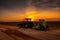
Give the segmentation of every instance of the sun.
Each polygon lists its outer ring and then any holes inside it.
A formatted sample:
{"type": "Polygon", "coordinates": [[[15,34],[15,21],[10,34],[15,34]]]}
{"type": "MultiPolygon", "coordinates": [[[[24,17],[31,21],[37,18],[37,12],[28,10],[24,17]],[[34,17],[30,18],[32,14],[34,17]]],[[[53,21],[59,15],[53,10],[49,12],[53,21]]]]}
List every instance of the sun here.
{"type": "Polygon", "coordinates": [[[30,18],[32,22],[33,20],[34,22],[35,16],[34,14],[33,14],[30,14],[26,15],[26,18],[30,18]]]}
{"type": "Polygon", "coordinates": [[[25,18],[30,18],[32,22],[33,20],[34,22],[33,16],[28,16],[25,18]]]}

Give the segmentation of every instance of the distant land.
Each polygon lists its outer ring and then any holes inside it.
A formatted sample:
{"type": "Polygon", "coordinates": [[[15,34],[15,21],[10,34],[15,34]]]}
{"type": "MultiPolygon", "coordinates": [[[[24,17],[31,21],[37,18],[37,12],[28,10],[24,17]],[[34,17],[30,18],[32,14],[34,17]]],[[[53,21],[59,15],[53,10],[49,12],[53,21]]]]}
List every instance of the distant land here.
{"type": "MultiPolygon", "coordinates": [[[[48,21],[46,22],[48,26],[49,27],[54,27],[60,29],[60,21],[48,21]]],[[[24,22],[0,22],[0,25],[6,25],[13,26],[17,26],[18,24],[22,24],[24,22]]],[[[33,22],[35,24],[38,22],[33,22]]]]}

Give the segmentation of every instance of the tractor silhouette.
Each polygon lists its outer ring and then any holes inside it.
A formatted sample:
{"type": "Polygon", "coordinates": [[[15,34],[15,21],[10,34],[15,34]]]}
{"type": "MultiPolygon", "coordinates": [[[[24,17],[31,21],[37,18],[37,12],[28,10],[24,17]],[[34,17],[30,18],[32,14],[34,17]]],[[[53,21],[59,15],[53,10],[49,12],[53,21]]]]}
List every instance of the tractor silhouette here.
{"type": "Polygon", "coordinates": [[[19,23],[18,25],[19,27],[28,28],[39,30],[43,30],[41,31],[48,29],[48,25],[47,27],[46,23],[44,19],[43,20],[39,19],[40,20],[36,23],[38,24],[34,26],[34,24],[31,20],[31,18],[25,18],[24,22],[23,23],[19,23]]]}
{"type": "Polygon", "coordinates": [[[31,20],[31,18],[25,18],[25,20],[23,24],[24,26],[24,28],[32,28],[34,24],[33,23],[31,20]]]}
{"type": "Polygon", "coordinates": [[[24,22],[20,24],[17,25],[24,28],[32,28],[34,24],[33,23],[31,20],[31,18],[25,18],[24,22]]]}

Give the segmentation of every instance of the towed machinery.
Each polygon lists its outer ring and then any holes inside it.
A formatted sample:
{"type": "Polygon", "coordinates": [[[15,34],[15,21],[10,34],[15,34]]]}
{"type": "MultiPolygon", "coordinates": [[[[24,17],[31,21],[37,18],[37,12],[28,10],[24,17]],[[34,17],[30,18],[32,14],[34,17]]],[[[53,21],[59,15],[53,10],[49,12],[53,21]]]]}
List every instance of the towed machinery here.
{"type": "Polygon", "coordinates": [[[32,28],[38,30],[43,30],[41,31],[46,30],[47,30],[48,27],[44,19],[39,19],[39,20],[36,26],[32,28]]]}

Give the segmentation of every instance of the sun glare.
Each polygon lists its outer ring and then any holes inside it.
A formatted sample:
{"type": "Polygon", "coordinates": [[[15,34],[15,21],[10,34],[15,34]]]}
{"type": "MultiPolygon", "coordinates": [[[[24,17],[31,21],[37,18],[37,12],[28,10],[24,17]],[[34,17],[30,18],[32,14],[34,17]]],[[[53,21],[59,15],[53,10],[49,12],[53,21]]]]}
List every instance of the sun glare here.
{"type": "Polygon", "coordinates": [[[33,15],[29,15],[25,18],[31,18],[31,21],[34,21],[34,16],[33,15]]]}

